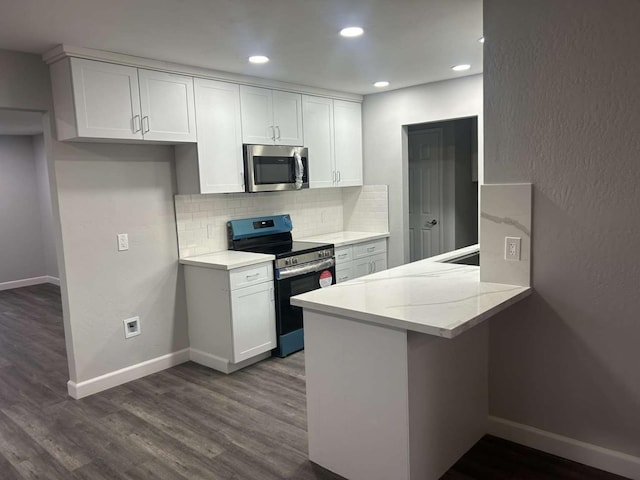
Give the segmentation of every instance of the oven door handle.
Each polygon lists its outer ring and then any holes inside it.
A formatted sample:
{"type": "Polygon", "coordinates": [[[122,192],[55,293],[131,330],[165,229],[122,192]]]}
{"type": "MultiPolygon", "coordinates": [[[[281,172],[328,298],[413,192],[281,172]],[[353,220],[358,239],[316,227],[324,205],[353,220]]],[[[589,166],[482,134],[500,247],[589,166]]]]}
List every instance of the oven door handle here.
{"type": "Polygon", "coordinates": [[[335,266],[335,258],[329,258],[325,259],[289,267],[281,268],[276,271],[276,276],[277,280],[281,280],[292,277],[315,272],[335,266]]]}

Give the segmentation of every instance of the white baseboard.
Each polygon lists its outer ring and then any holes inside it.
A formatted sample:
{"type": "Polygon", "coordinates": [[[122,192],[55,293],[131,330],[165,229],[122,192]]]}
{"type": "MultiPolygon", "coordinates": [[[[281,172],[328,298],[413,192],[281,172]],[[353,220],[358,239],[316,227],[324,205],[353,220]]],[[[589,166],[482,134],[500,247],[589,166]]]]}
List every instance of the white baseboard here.
{"type": "Polygon", "coordinates": [[[84,381],[77,383],[72,381],[68,381],[68,394],[75,399],[79,399],[140,378],[166,369],[185,362],[189,361],[189,347],[181,350],[152,359],[84,381]]]}
{"type": "Polygon", "coordinates": [[[49,276],[40,276],[24,279],[0,283],[0,291],[30,286],[47,283],[52,283],[59,286],[60,284],[59,279],[55,277],[49,276]]]}
{"type": "Polygon", "coordinates": [[[565,458],[609,472],[636,480],[640,480],[640,457],[630,455],[591,444],[526,425],[495,417],[490,416],[488,433],[492,435],[555,455],[565,458]]]}
{"type": "Polygon", "coordinates": [[[190,351],[190,360],[194,362],[224,373],[228,374],[267,358],[271,356],[271,351],[265,352],[249,359],[235,364],[224,358],[191,348],[190,351]]]}

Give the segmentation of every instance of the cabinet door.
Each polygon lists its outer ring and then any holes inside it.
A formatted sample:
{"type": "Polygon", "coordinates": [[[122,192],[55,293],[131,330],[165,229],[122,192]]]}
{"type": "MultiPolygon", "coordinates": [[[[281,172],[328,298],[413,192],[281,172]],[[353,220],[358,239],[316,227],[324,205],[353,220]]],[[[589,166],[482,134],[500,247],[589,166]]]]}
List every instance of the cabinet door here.
{"type": "Polygon", "coordinates": [[[369,260],[372,266],[372,273],[379,272],[387,269],[387,257],[386,253],[382,253],[375,255],[371,256],[369,260]]]}
{"type": "Polygon", "coordinates": [[[370,257],[368,257],[357,260],[352,261],[352,278],[357,278],[372,273],[373,267],[370,261],[370,257]]]}
{"type": "Polygon", "coordinates": [[[243,143],[250,144],[274,144],[275,138],[275,128],[273,122],[273,109],[272,94],[271,90],[262,88],[252,87],[241,85],[240,90],[242,133],[243,143]]]}
{"type": "Polygon", "coordinates": [[[302,96],[303,116],[303,129],[305,144],[309,152],[309,176],[310,188],[320,188],[333,186],[334,178],[334,170],[333,166],[334,156],[333,133],[334,129],[333,120],[333,100],[328,98],[309,96],[302,96]]]}
{"type": "Polygon", "coordinates": [[[362,145],[361,104],[353,102],[334,100],[335,154],[335,162],[338,178],[338,186],[358,186],[363,184],[362,145]]]}
{"type": "Polygon", "coordinates": [[[303,146],[302,96],[294,93],[277,91],[273,91],[273,124],[275,128],[275,144],[284,145],[303,146]]]}
{"type": "Polygon", "coordinates": [[[276,347],[275,316],[275,309],[273,287],[272,281],[261,284],[231,291],[232,315],[233,363],[237,363],[261,353],[266,352],[276,347]]]}
{"type": "Polygon", "coordinates": [[[242,135],[240,115],[240,97],[238,85],[197,78],[195,78],[196,123],[199,134],[197,144],[200,190],[202,194],[240,192],[244,191],[242,140],[242,135]]]}
{"type": "Polygon", "coordinates": [[[140,100],[143,119],[143,135],[145,140],[176,142],[196,142],[195,106],[193,84],[193,77],[139,69],[140,91],[140,100]]]}
{"type": "Polygon", "coordinates": [[[140,103],[138,83],[138,72],[136,68],[76,58],[71,58],[72,79],[78,137],[85,137],[119,139],[143,139],[140,124],[140,103]]]}

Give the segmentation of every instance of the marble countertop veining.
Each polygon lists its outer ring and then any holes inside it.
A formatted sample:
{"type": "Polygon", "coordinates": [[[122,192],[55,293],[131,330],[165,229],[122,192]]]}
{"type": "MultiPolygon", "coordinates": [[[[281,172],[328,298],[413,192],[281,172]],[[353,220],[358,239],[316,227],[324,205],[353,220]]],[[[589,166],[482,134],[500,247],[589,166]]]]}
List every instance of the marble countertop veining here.
{"type": "Polygon", "coordinates": [[[345,231],[340,231],[325,234],[315,235],[310,237],[298,238],[295,240],[322,243],[332,243],[336,248],[357,243],[389,237],[389,232],[367,232],[345,231]]]}
{"type": "Polygon", "coordinates": [[[228,250],[207,254],[183,258],[179,259],[179,263],[187,265],[209,268],[224,270],[230,270],[242,267],[271,261],[275,259],[275,255],[248,252],[228,250]]]}
{"type": "Polygon", "coordinates": [[[325,313],[342,316],[360,321],[448,338],[452,338],[529,295],[532,291],[530,287],[481,282],[479,267],[473,266],[439,263],[422,260],[335,285],[296,296],[290,300],[293,305],[325,313]]]}

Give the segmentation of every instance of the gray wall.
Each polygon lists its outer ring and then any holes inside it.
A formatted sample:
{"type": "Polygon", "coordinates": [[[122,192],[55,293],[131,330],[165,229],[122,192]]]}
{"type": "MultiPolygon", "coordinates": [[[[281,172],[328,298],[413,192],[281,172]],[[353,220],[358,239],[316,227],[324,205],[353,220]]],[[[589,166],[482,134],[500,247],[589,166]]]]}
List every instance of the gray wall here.
{"type": "Polygon", "coordinates": [[[0,49],[0,97],[0,108],[23,110],[45,111],[50,108],[51,100],[51,91],[48,72],[48,68],[38,55],[25,54],[0,49]]]}
{"type": "MultiPolygon", "coordinates": [[[[187,346],[186,307],[184,301],[184,282],[179,273],[173,202],[175,178],[172,147],[163,146],[62,143],[55,140],[49,116],[45,114],[44,143],[48,168],[55,180],[51,183],[54,231],[60,275],[70,379],[76,382],[176,351],[187,346]],[[142,324],[142,335],[125,341],[122,319],[139,314],[142,324]],[[130,251],[116,254],[116,233],[130,233],[130,251]]],[[[52,111],[48,69],[38,56],[0,50],[0,107],[52,111]]]]}
{"type": "Polygon", "coordinates": [[[403,192],[408,192],[407,165],[407,135],[403,125],[415,124],[462,117],[478,116],[479,133],[482,139],[482,75],[476,75],[383,93],[364,96],[363,106],[364,178],[365,184],[385,184],[389,186],[389,221],[391,235],[389,239],[389,266],[396,266],[409,261],[408,213],[408,200],[403,192]]]}
{"type": "Polygon", "coordinates": [[[69,307],[76,367],[76,383],[188,347],[187,322],[184,281],[179,273],[177,240],[173,197],[175,191],[174,147],[151,145],[122,145],[67,143],[55,142],[53,152],[56,163],[56,174],[66,269],[66,283],[69,294],[69,307]],[[141,335],[125,340],[122,320],[139,315],[141,322],[141,335]],[[118,252],[116,237],[118,233],[129,233],[129,251],[118,252]]]}
{"type": "Polygon", "coordinates": [[[534,295],[492,320],[490,354],[490,410],[492,415],[640,457],[640,376],[638,372],[640,328],[640,256],[639,189],[640,169],[640,102],[638,48],[640,44],[640,2],[633,0],[606,2],[599,0],[484,0],[485,63],[485,182],[533,182],[534,190],[532,255],[534,295]]]}
{"type": "Polygon", "coordinates": [[[55,245],[54,224],[53,213],[51,201],[51,193],[49,181],[49,171],[45,149],[43,135],[32,136],[35,162],[38,198],[40,207],[40,214],[42,238],[42,244],[45,275],[55,278],[59,277],[55,245]]]}
{"type": "Polygon", "coordinates": [[[45,260],[39,187],[32,137],[28,136],[0,136],[0,283],[22,280],[47,275],[45,260]]]}

